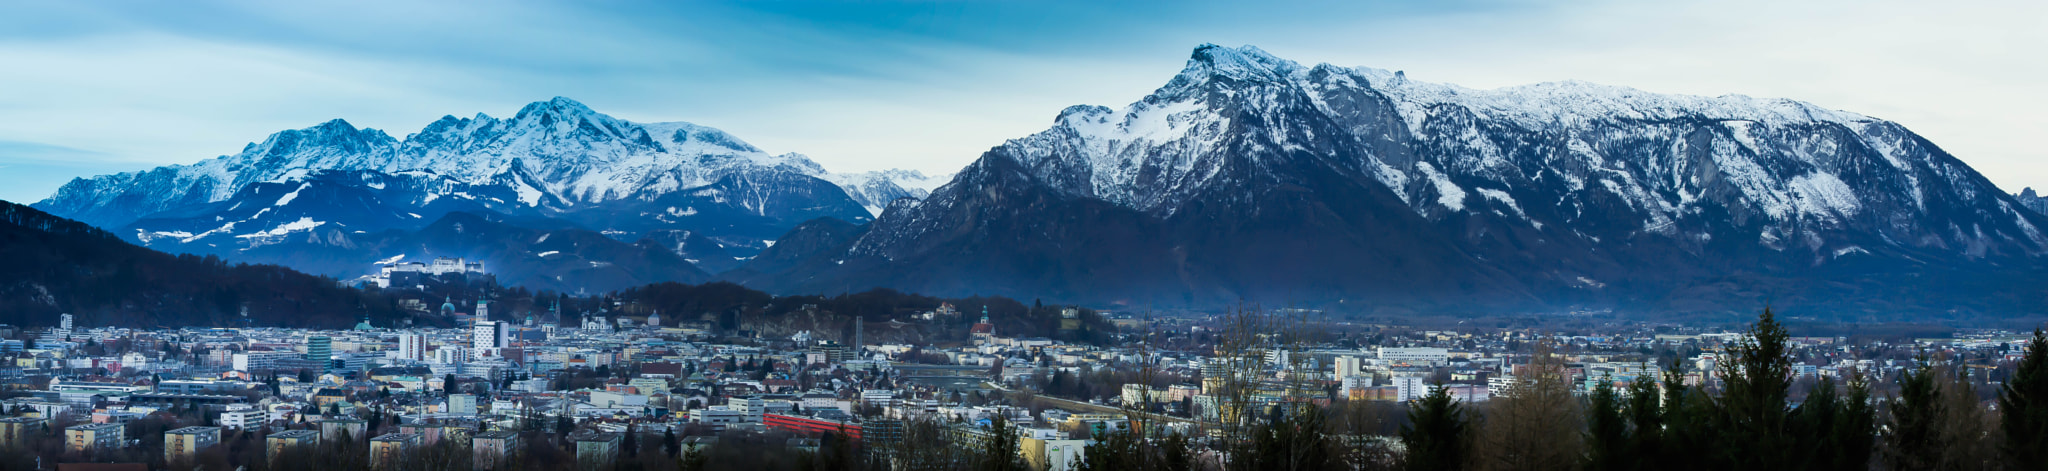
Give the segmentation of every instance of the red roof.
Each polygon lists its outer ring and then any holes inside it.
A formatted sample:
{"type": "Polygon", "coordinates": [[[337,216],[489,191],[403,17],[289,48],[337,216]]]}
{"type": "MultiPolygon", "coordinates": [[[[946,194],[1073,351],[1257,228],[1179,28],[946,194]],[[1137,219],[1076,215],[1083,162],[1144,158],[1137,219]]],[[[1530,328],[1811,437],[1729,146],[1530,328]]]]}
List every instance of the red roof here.
{"type": "Polygon", "coordinates": [[[988,333],[992,334],[993,330],[993,325],[988,323],[977,323],[972,326],[971,333],[988,333]]]}

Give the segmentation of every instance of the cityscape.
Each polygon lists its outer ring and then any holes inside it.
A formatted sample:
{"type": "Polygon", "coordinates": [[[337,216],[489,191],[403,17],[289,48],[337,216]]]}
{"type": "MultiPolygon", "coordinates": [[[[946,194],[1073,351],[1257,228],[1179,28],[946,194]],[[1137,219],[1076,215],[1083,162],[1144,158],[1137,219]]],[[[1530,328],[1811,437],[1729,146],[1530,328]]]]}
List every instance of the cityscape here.
{"type": "Polygon", "coordinates": [[[0,281],[0,471],[1235,471],[2048,470],[2048,198],[2039,137],[2048,96],[2043,2],[1775,1],[850,1],[556,2],[328,1],[0,2],[0,281]]]}
{"type": "MultiPolygon", "coordinates": [[[[1772,320],[1716,328],[1602,318],[1535,327],[1535,319],[1502,319],[1493,325],[1437,327],[1337,320],[1313,311],[1255,308],[1172,316],[1101,312],[1068,306],[1026,308],[1058,317],[1053,338],[1008,331],[1026,316],[989,317],[986,308],[941,302],[931,310],[896,309],[876,326],[914,324],[957,331],[917,345],[867,335],[867,316],[855,317],[851,328],[776,336],[721,327],[712,315],[659,314],[622,301],[594,311],[495,312],[489,299],[444,300],[417,316],[448,320],[448,327],[380,326],[366,319],[351,328],[198,327],[159,329],[81,325],[65,314],[47,329],[0,326],[5,419],[0,419],[8,469],[34,469],[42,463],[141,463],[152,469],[977,469],[1089,469],[1125,465],[1163,469],[1280,468],[1262,447],[1313,447],[1314,469],[1396,469],[1418,461],[1418,408],[1438,397],[1490,416],[1470,426],[1469,459],[1577,461],[1575,455],[1618,445],[1596,434],[1568,441],[1583,407],[1634,411],[1635,398],[1688,390],[1732,394],[1731,381],[1766,343],[1783,352],[1778,400],[1806,407],[1838,386],[1892,405],[1882,425],[1893,430],[1913,425],[1897,409],[1902,401],[1962,401],[1941,418],[1977,417],[1979,436],[1920,451],[1968,467],[1995,467],[2001,454],[1994,408],[1970,410],[1979,402],[2044,407],[2013,395],[2043,387],[2042,338],[2028,332],[1971,328],[1918,339],[1905,332],[1791,337],[1772,320]],[[1315,414],[1319,431],[1273,443],[1251,438],[1294,419],[1282,410],[1315,414]],[[1564,427],[1562,436],[1516,436],[1504,426],[1564,427]],[[1119,433],[1138,438],[1155,453],[1117,449],[1119,433]],[[1934,384],[1932,396],[1913,396],[1916,381],[1934,384]],[[1540,417],[1520,418],[1495,411],[1526,410],[1540,417]],[[1015,459],[994,465],[988,449],[1015,459]]],[[[1881,445],[1863,441],[1864,468],[1875,445],[1888,457],[1910,445],[1889,434],[1881,445]]]]}

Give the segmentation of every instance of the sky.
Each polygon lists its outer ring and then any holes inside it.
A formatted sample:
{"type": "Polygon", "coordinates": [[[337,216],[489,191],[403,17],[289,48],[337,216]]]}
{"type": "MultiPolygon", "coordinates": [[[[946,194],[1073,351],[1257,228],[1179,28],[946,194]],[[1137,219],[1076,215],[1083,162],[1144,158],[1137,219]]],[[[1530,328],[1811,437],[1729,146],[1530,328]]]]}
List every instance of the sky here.
{"type": "Polygon", "coordinates": [[[1471,1],[1145,2],[1056,1],[818,2],[423,2],[419,1],[281,2],[39,2],[0,0],[0,200],[39,201],[71,178],[181,164],[234,153],[272,133],[338,118],[402,137],[445,115],[510,115],[527,103],[565,95],[613,116],[636,121],[686,121],[723,129],[771,153],[800,152],[837,172],[901,168],[952,173],[992,146],[1048,128],[1059,110],[1078,103],[1119,107],[1142,98],[1177,73],[1197,44],[1252,45],[1294,61],[1404,70],[1410,79],[1484,88],[1576,79],[1664,93],[1790,98],[1900,122],[1970,164],[2007,191],[2048,184],[2048,152],[2035,141],[2047,128],[2048,2],[1990,0],[1963,2],[1860,0],[1471,1]]]}

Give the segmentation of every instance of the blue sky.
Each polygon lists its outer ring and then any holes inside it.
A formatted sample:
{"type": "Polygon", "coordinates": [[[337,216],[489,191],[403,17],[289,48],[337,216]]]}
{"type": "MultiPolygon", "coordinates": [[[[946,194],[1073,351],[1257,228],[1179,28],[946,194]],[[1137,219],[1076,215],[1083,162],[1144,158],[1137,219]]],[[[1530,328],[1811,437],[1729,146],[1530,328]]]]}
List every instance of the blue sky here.
{"type": "Polygon", "coordinates": [[[2048,64],[2035,59],[2048,47],[2048,2],[1769,1],[1087,2],[379,2],[8,2],[0,9],[0,200],[37,201],[72,177],[192,162],[237,151],[273,132],[339,118],[402,136],[443,115],[510,114],[528,102],[566,95],[608,114],[639,121],[688,121],[724,129],[770,152],[804,152],[835,172],[901,167],[949,173],[1001,141],[1041,130],[1067,105],[1126,105],[1165,83],[1197,44],[1254,45],[1292,60],[1406,70],[1411,78],[1485,88],[1572,78],[1660,92],[1793,98],[1900,121],[1969,162],[2008,190],[2048,183],[2048,166],[2034,137],[2048,127],[2048,93],[2039,86],[2048,64]]]}

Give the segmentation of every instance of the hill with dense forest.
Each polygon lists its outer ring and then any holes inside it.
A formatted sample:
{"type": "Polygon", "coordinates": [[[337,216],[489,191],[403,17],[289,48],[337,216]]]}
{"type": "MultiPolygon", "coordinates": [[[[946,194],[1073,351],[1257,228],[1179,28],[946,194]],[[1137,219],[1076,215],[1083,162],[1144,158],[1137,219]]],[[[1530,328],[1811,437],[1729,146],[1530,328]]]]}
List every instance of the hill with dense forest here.
{"type": "Polygon", "coordinates": [[[383,295],[339,286],[335,279],[305,274],[273,265],[230,264],[214,256],[172,255],[132,245],[101,229],[18,204],[0,201],[0,261],[0,306],[0,323],[29,326],[52,325],[61,313],[75,314],[77,325],[180,326],[239,326],[244,307],[254,325],[337,326],[352,324],[365,316],[387,325],[402,316],[393,302],[383,295]]]}

